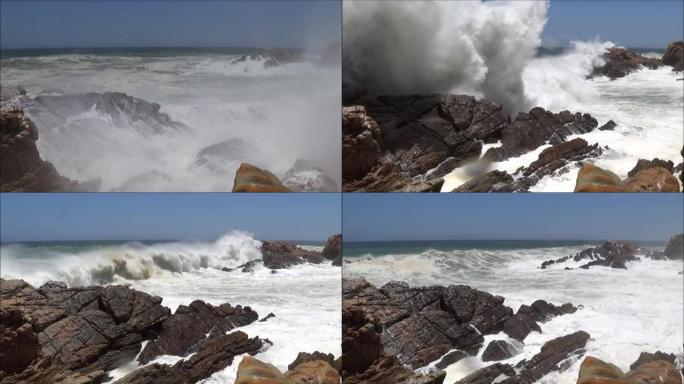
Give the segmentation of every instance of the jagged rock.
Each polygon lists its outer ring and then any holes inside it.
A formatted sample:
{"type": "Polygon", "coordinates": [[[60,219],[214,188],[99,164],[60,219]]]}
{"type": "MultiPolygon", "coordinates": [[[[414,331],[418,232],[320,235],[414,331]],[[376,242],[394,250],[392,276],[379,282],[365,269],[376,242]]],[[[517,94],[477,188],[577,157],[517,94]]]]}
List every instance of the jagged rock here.
{"type": "Polygon", "coordinates": [[[642,352],[636,361],[630,365],[630,370],[634,370],[636,368],[640,365],[646,363],[659,360],[667,361],[675,365],[677,358],[675,354],[668,354],[660,351],[656,351],[655,353],[642,352]]]}
{"type": "Polygon", "coordinates": [[[290,192],[290,190],[282,184],[280,180],[273,174],[269,171],[263,170],[251,164],[242,163],[236,172],[232,192],[290,192]]]}
{"type": "Polygon", "coordinates": [[[180,305],[174,314],[164,320],[161,324],[161,329],[158,338],[148,343],[138,357],[138,361],[144,365],[160,355],[169,355],[184,356],[195,350],[199,344],[206,343],[205,339],[215,337],[239,326],[250,324],[258,319],[258,314],[249,307],[237,306],[233,307],[228,303],[215,307],[200,300],[195,300],[188,306],[180,305]]]}
{"type": "Polygon", "coordinates": [[[672,237],[669,241],[664,252],[667,257],[671,259],[684,259],[684,234],[680,234],[672,237]]]}
{"type": "Polygon", "coordinates": [[[583,331],[577,331],[577,332],[550,340],[543,345],[540,352],[524,363],[519,373],[514,377],[501,381],[502,384],[532,384],[550,372],[562,370],[565,366],[564,362],[572,358],[579,358],[584,352],[584,348],[590,336],[589,334],[583,331]]]}
{"type": "Polygon", "coordinates": [[[480,192],[510,192],[514,189],[512,185],[514,181],[513,177],[505,171],[494,170],[485,174],[475,177],[458,187],[452,190],[452,192],[463,192],[467,193],[480,192]]]}
{"type": "Polygon", "coordinates": [[[656,167],[661,167],[665,169],[671,173],[674,172],[674,163],[669,160],[667,161],[656,158],[652,160],[639,159],[637,163],[633,169],[628,172],[628,177],[631,177],[635,175],[640,171],[651,168],[656,167]]]}
{"type": "Polygon", "coordinates": [[[346,384],[385,384],[389,383],[404,384],[443,384],[444,380],[446,376],[446,372],[440,371],[435,372],[421,373],[408,369],[400,364],[396,357],[392,356],[383,356],[376,361],[364,372],[345,377],[342,381],[346,384]]]}
{"type": "Polygon", "coordinates": [[[578,113],[573,114],[568,111],[562,111],[558,115],[537,106],[527,113],[519,113],[513,122],[507,125],[501,133],[501,146],[489,149],[485,154],[484,158],[493,161],[501,161],[511,157],[515,157],[531,151],[548,142],[554,145],[565,142],[568,135],[590,132],[598,126],[598,122],[591,115],[578,113]]]}
{"type": "Polygon", "coordinates": [[[669,384],[682,384],[682,377],[675,367],[672,362],[664,360],[655,360],[638,365],[637,367],[631,370],[628,374],[635,384],[648,384],[652,383],[669,384]]]}
{"type": "Polygon", "coordinates": [[[276,314],[270,313],[268,315],[258,321],[260,322],[264,322],[272,318],[273,318],[277,317],[274,315],[276,314]]]}
{"type": "Polygon", "coordinates": [[[102,305],[106,311],[112,314],[116,322],[125,322],[135,330],[140,332],[160,323],[170,316],[170,310],[161,305],[162,299],[157,296],[151,296],[143,292],[136,291],[124,286],[108,286],[103,289],[100,299],[102,305]]]}
{"type": "Polygon", "coordinates": [[[566,262],[571,259],[575,261],[588,260],[592,260],[588,263],[579,267],[585,269],[594,266],[604,266],[624,269],[628,268],[626,262],[637,261],[640,259],[636,256],[641,250],[636,244],[626,241],[608,241],[599,246],[585,249],[571,257],[567,256],[559,259],[542,262],[541,269],[545,269],[549,265],[566,262]]]}
{"type": "Polygon", "coordinates": [[[333,261],[333,265],[337,266],[341,266],[342,262],[342,234],[337,234],[328,238],[323,249],[322,254],[324,259],[333,261]]]}
{"type": "Polygon", "coordinates": [[[313,353],[300,352],[294,361],[288,365],[288,370],[291,370],[304,363],[319,360],[324,361],[328,363],[332,366],[336,365],[334,355],[330,353],[326,354],[318,351],[314,351],[313,353]]]}
{"type": "Polygon", "coordinates": [[[632,176],[625,180],[625,185],[633,191],[636,192],[679,192],[680,189],[678,180],[673,176],[671,172],[664,168],[659,166],[653,167],[641,170],[632,176]]]}
{"type": "Polygon", "coordinates": [[[296,384],[307,384],[311,383],[320,384],[340,384],[340,376],[337,370],[334,369],[329,362],[322,360],[314,360],[299,364],[295,367],[288,370],[285,375],[289,383],[296,384]]]}
{"type": "Polygon", "coordinates": [[[306,250],[298,247],[291,243],[284,241],[263,241],[261,249],[264,266],[271,269],[283,269],[295,265],[303,263],[310,263],[319,264],[324,261],[323,254],[319,252],[306,250]]]}
{"type": "Polygon", "coordinates": [[[482,355],[482,361],[486,362],[491,361],[498,361],[507,359],[519,353],[518,348],[510,343],[504,340],[492,340],[485,349],[482,355]]]}
{"type": "Polygon", "coordinates": [[[556,306],[543,300],[537,300],[529,306],[523,305],[519,308],[518,312],[508,320],[504,325],[503,330],[509,337],[522,342],[528,334],[533,331],[541,333],[541,329],[537,323],[542,323],[554,317],[562,315],[576,312],[577,308],[569,303],[564,304],[561,306],[556,306]]]}
{"type": "Polygon", "coordinates": [[[507,364],[496,363],[480,369],[453,384],[490,384],[503,375],[510,377],[515,375],[515,371],[513,367],[507,364]]]}
{"type": "Polygon", "coordinates": [[[603,361],[591,356],[587,356],[583,361],[581,365],[577,384],[597,384],[601,383],[620,384],[634,384],[617,366],[603,361]]]}
{"type": "Polygon", "coordinates": [[[453,364],[454,364],[463,359],[469,356],[469,354],[463,351],[452,351],[443,356],[440,360],[435,366],[437,369],[442,370],[453,364]]]}
{"type": "Polygon", "coordinates": [[[377,141],[380,137],[380,131],[378,125],[371,117],[367,115],[365,107],[360,105],[343,107],[342,116],[343,143],[342,150],[342,176],[344,180],[355,180],[361,178],[369,172],[375,165],[379,159],[381,154],[380,147],[377,141]]]}
{"type": "Polygon", "coordinates": [[[672,66],[674,71],[684,71],[684,41],[677,41],[669,44],[664,55],[662,57],[662,63],[665,65],[672,66]]]}
{"type": "Polygon", "coordinates": [[[682,377],[679,372],[675,369],[673,363],[667,360],[650,360],[646,362],[633,364],[630,368],[631,370],[626,374],[614,365],[590,356],[587,356],[581,364],[577,384],[682,384],[682,377]]]}
{"type": "Polygon", "coordinates": [[[651,69],[655,69],[662,65],[661,60],[656,58],[648,58],[625,48],[615,47],[607,49],[603,56],[605,63],[603,66],[594,68],[593,75],[604,75],[612,79],[620,78],[643,67],[651,69]]]}
{"type": "Polygon", "coordinates": [[[541,329],[535,320],[528,315],[522,314],[516,314],[504,323],[503,332],[510,337],[519,341],[523,341],[527,335],[533,331],[541,333],[541,329]]]}
{"type": "Polygon", "coordinates": [[[234,384],[291,384],[285,376],[274,366],[251,357],[244,357],[238,366],[236,379],[234,384]]]}
{"type": "Polygon", "coordinates": [[[141,131],[142,133],[157,134],[170,130],[184,130],[188,128],[185,125],[171,120],[167,114],[159,112],[161,107],[158,103],[151,103],[120,92],[105,92],[99,97],[94,106],[96,111],[107,114],[111,117],[113,122],[119,126],[130,126],[137,122],[143,122],[150,130],[141,131]]]}
{"type": "Polygon", "coordinates": [[[287,171],[282,181],[283,185],[292,191],[297,192],[339,192],[340,188],[337,182],[329,176],[321,168],[315,167],[312,163],[298,158],[291,169],[287,171]]]}
{"type": "Polygon", "coordinates": [[[81,183],[68,179],[60,175],[52,164],[41,159],[36,143],[38,139],[38,130],[32,121],[24,115],[24,111],[18,107],[1,107],[0,112],[0,192],[89,192],[99,190],[100,182],[97,180],[81,183]]]}
{"type": "Polygon", "coordinates": [[[609,121],[597,129],[601,131],[610,130],[612,131],[617,125],[613,120],[609,120],[609,121]]]}
{"type": "Polygon", "coordinates": [[[632,192],[632,189],[623,182],[618,176],[611,172],[588,163],[582,166],[578,172],[576,184],[574,192],[632,192]]]}
{"type": "Polygon", "coordinates": [[[10,309],[0,308],[0,372],[7,374],[19,373],[25,370],[29,365],[38,355],[40,351],[40,346],[38,337],[34,331],[32,326],[18,309],[14,308],[10,309]]]}

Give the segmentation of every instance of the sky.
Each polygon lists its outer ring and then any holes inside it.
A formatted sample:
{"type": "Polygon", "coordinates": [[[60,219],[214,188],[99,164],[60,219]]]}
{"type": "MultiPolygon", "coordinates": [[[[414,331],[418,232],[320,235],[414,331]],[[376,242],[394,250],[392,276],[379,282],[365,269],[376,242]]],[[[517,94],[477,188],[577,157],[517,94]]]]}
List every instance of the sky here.
{"type": "Polygon", "coordinates": [[[420,194],[395,193],[391,194],[345,194],[343,201],[343,235],[345,241],[444,240],[598,240],[668,241],[672,235],[684,232],[683,201],[681,194],[582,194],[562,193],[502,194],[420,194]]]}
{"type": "Polygon", "coordinates": [[[0,45],[4,48],[57,48],[166,46],[191,47],[314,47],[340,41],[341,9],[340,3],[333,1],[167,1],[58,1],[2,0],[0,4],[1,26],[0,45]]]}
{"type": "Polygon", "coordinates": [[[612,41],[618,45],[635,48],[665,48],[669,42],[684,39],[684,1],[679,0],[551,0],[548,15],[548,21],[543,34],[543,44],[549,46],[565,46],[572,40],[588,41],[598,37],[601,41],[612,41]]]}
{"type": "Polygon", "coordinates": [[[340,195],[335,193],[249,194],[207,193],[79,193],[59,194],[1,193],[0,198],[0,239],[4,242],[72,240],[214,240],[232,230],[250,231],[257,239],[267,239],[323,241],[333,234],[340,232],[340,195]]]}

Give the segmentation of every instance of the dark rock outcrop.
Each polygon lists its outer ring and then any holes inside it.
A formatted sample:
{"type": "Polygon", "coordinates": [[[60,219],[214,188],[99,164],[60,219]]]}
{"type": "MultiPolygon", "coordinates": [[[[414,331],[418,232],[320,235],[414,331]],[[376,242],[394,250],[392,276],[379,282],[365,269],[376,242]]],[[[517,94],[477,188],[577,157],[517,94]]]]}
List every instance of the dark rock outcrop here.
{"type": "Polygon", "coordinates": [[[624,77],[628,74],[644,67],[651,69],[656,69],[663,64],[659,58],[648,58],[625,48],[613,47],[606,50],[603,56],[605,63],[603,66],[594,68],[593,75],[603,75],[613,79],[624,77]]]}
{"type": "Polygon", "coordinates": [[[38,130],[32,121],[24,115],[24,111],[18,107],[1,107],[0,112],[0,192],[84,192],[97,191],[101,183],[97,180],[81,183],[69,179],[60,175],[52,164],[41,159],[36,143],[38,139],[38,130]]]}
{"type": "Polygon", "coordinates": [[[496,363],[480,369],[474,372],[462,379],[455,382],[454,384],[491,384],[496,379],[503,375],[510,377],[515,375],[515,371],[513,367],[507,364],[496,363]]]}
{"type": "Polygon", "coordinates": [[[461,360],[471,355],[463,351],[452,351],[443,356],[440,360],[435,366],[438,369],[442,370],[451,365],[456,363],[461,360]]]}
{"type": "Polygon", "coordinates": [[[671,259],[684,259],[684,234],[680,234],[672,237],[669,241],[664,252],[667,257],[671,259]]]}
{"type": "Polygon", "coordinates": [[[341,266],[342,262],[342,234],[337,234],[328,238],[323,248],[322,255],[324,259],[333,261],[333,265],[337,266],[341,266]]]}
{"type": "Polygon", "coordinates": [[[363,372],[347,376],[342,379],[345,384],[384,384],[388,383],[407,384],[443,384],[446,376],[446,372],[441,371],[425,373],[418,373],[403,366],[395,356],[383,356],[377,360],[367,369],[363,372]]]}
{"type": "Polygon", "coordinates": [[[518,348],[510,343],[504,340],[494,340],[488,344],[483,352],[482,357],[482,361],[486,362],[493,361],[498,361],[507,359],[519,353],[518,348]]]}
{"type": "Polygon", "coordinates": [[[232,190],[232,192],[290,192],[274,174],[266,170],[263,170],[253,165],[246,163],[242,163],[236,172],[232,190]]]}
{"type": "Polygon", "coordinates": [[[669,44],[667,48],[665,53],[662,58],[662,63],[665,65],[672,66],[674,71],[684,71],[684,41],[677,41],[669,44]]]}
{"type": "Polygon", "coordinates": [[[334,367],[336,364],[335,360],[334,355],[330,353],[327,354],[317,351],[312,352],[314,353],[300,352],[292,363],[288,365],[288,370],[291,370],[304,363],[318,360],[325,361],[334,367]]]}
{"type": "Polygon", "coordinates": [[[541,264],[541,269],[545,269],[547,266],[572,260],[576,261],[587,260],[592,260],[587,263],[579,267],[585,269],[594,266],[603,266],[615,268],[627,269],[627,263],[640,260],[636,255],[644,251],[634,243],[623,241],[607,241],[600,246],[591,248],[584,249],[573,256],[567,256],[559,259],[546,261],[541,264]]]}
{"type": "Polygon", "coordinates": [[[511,192],[515,189],[513,185],[514,181],[513,177],[505,171],[494,170],[485,174],[477,176],[458,187],[452,190],[452,192],[464,192],[468,193],[481,192],[511,192]]]}
{"type": "Polygon", "coordinates": [[[541,329],[538,324],[545,322],[554,317],[566,314],[570,314],[576,312],[577,308],[569,303],[558,306],[547,302],[543,300],[537,300],[529,306],[525,305],[521,306],[516,314],[506,321],[503,328],[503,332],[514,339],[522,342],[528,334],[533,331],[541,333],[541,329]]]}
{"type": "Polygon", "coordinates": [[[263,262],[264,266],[270,269],[283,269],[297,264],[306,263],[320,264],[325,260],[323,254],[320,252],[305,250],[289,242],[283,241],[263,241],[261,249],[263,262]]]}
{"type": "Polygon", "coordinates": [[[631,177],[635,175],[640,171],[647,169],[656,167],[660,167],[665,169],[669,171],[670,173],[674,172],[674,163],[669,160],[667,161],[656,158],[652,160],[639,159],[637,163],[634,168],[628,172],[628,177],[631,177]]]}
{"type": "Polygon", "coordinates": [[[577,384],[602,384],[606,383],[613,384],[682,384],[682,377],[675,367],[673,362],[669,360],[669,356],[665,354],[661,354],[664,359],[652,359],[642,362],[638,361],[630,366],[630,371],[625,374],[615,365],[608,363],[591,356],[587,356],[581,364],[577,384]]]}
{"type": "Polygon", "coordinates": [[[597,129],[601,131],[610,130],[612,131],[617,125],[613,120],[609,120],[609,121],[597,129]]]}

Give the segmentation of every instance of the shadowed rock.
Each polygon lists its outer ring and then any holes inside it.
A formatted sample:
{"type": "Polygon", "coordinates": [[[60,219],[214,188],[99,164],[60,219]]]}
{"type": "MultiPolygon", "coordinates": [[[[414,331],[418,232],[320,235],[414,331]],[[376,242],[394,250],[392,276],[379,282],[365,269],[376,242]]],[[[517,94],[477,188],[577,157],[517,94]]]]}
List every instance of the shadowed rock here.
{"type": "Polygon", "coordinates": [[[515,371],[512,366],[507,364],[496,363],[480,369],[474,372],[453,384],[491,384],[498,378],[503,375],[509,377],[515,375],[515,371]]]}
{"type": "Polygon", "coordinates": [[[320,264],[324,261],[324,257],[321,252],[311,251],[300,248],[289,242],[283,241],[263,241],[261,248],[263,262],[265,267],[272,269],[283,269],[295,265],[306,263],[320,264]]]}
{"type": "Polygon", "coordinates": [[[656,69],[663,64],[659,58],[648,58],[625,48],[613,47],[607,49],[603,56],[605,63],[603,66],[594,69],[593,75],[603,75],[613,79],[623,77],[630,73],[643,68],[656,69]]]}
{"type": "Polygon", "coordinates": [[[672,237],[669,241],[664,252],[667,257],[671,259],[680,259],[680,260],[684,258],[684,234],[680,234],[672,237]]]}
{"type": "Polygon", "coordinates": [[[667,48],[665,53],[662,58],[662,62],[664,65],[673,66],[673,71],[677,71],[679,72],[684,71],[684,41],[677,41],[669,44],[667,48]]]}
{"type": "Polygon", "coordinates": [[[337,266],[341,266],[342,262],[342,234],[337,234],[328,238],[323,249],[322,254],[324,259],[333,261],[333,265],[337,266]]]}

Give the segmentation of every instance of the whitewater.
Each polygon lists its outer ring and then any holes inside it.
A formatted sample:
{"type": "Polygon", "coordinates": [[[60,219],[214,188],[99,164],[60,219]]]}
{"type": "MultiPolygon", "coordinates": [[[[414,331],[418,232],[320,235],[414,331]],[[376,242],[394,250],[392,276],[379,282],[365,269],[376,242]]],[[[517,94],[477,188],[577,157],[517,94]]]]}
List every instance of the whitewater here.
{"type": "MultiPolygon", "coordinates": [[[[240,271],[224,272],[222,268],[232,268],[260,257],[260,242],[247,233],[236,231],[227,234],[214,242],[189,241],[156,243],[133,242],[117,244],[2,244],[1,249],[0,268],[2,279],[20,278],[37,287],[50,280],[66,281],[69,286],[120,284],[163,298],[162,304],[174,312],[179,305],[187,305],[198,299],[214,305],[227,303],[252,307],[262,318],[272,312],[277,316],[264,322],[257,322],[238,328],[252,337],[257,336],[271,340],[274,344],[256,355],[260,360],[271,363],[284,372],[299,352],[319,351],[341,356],[341,303],[340,268],[327,263],[318,265],[307,264],[295,266],[274,273],[258,263],[253,272],[245,273],[240,271]]],[[[202,383],[234,382],[239,363],[243,356],[238,356],[230,366],[206,379],[202,383]]],[[[141,365],[133,361],[109,373],[115,381],[141,365]]],[[[170,364],[179,361],[180,357],[164,355],[151,362],[170,364]]],[[[323,246],[301,245],[306,248],[321,251],[323,246]]]]}
{"type": "Polygon", "coordinates": [[[230,191],[236,170],[242,162],[248,162],[271,171],[283,179],[298,161],[306,165],[290,172],[294,183],[309,184],[310,189],[339,190],[340,157],[339,132],[341,92],[339,63],[325,61],[322,53],[304,53],[301,60],[284,61],[274,66],[268,61],[272,58],[251,51],[247,53],[216,50],[165,50],[148,52],[141,49],[123,52],[48,52],[35,55],[7,56],[2,59],[0,79],[4,87],[23,87],[31,98],[41,95],[67,97],[67,102],[35,108],[25,104],[25,113],[36,122],[39,133],[38,148],[42,158],[52,163],[60,174],[78,181],[101,180],[100,191],[230,191]],[[121,92],[160,106],[160,112],[188,128],[150,134],[151,129],[141,122],[118,124],[112,117],[93,108],[71,114],[84,98],[83,93],[121,92]]]}
{"type": "MultiPolygon", "coordinates": [[[[681,365],[684,361],[682,342],[684,335],[684,288],[682,281],[683,261],[656,261],[644,258],[639,262],[629,263],[627,270],[602,267],[585,269],[563,270],[567,265],[557,265],[543,270],[539,267],[543,261],[574,254],[582,249],[599,244],[589,243],[582,245],[500,249],[486,249],[482,248],[446,250],[427,249],[421,252],[403,253],[367,253],[354,257],[345,257],[344,277],[363,277],[378,287],[392,280],[404,281],[413,286],[438,285],[467,285],[505,298],[504,304],[516,311],[523,304],[530,304],[539,298],[555,304],[571,303],[579,307],[577,313],[556,317],[540,325],[542,333],[533,332],[525,338],[522,353],[501,362],[513,365],[538,353],[542,345],[551,339],[582,330],[592,335],[586,347],[586,354],[613,363],[626,372],[641,352],[660,351],[677,354],[681,365]]],[[[477,356],[469,357],[448,367],[445,382],[452,383],[489,364],[481,361],[482,347],[477,356]]],[[[577,380],[581,360],[574,362],[565,372],[548,374],[537,382],[543,384],[574,384],[577,380]]],[[[485,346],[492,340],[501,339],[516,343],[502,334],[485,336],[485,346]]],[[[665,249],[661,246],[648,248],[655,250],[665,249]]]]}

